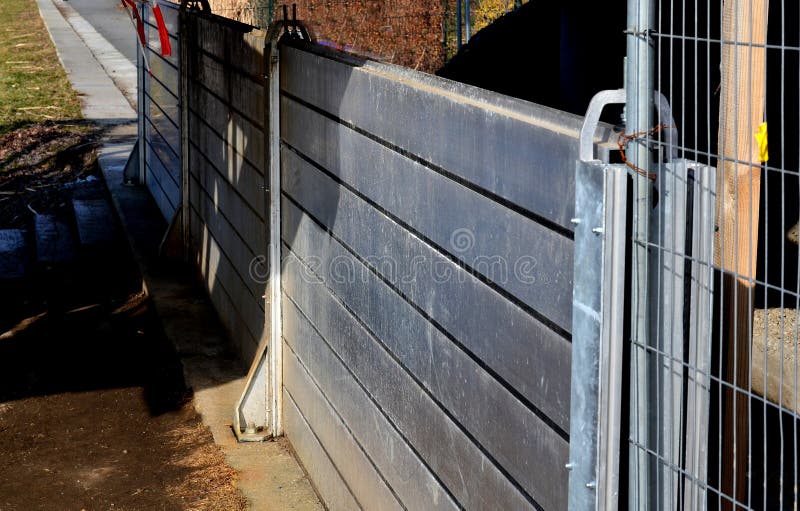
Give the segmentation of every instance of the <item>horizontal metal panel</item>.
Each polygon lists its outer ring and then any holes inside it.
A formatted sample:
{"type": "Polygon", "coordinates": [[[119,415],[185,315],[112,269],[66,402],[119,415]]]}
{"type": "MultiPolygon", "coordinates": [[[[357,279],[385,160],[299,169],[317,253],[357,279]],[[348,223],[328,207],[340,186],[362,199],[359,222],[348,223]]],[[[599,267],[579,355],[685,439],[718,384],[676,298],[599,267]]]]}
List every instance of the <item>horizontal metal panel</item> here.
{"type": "MultiPolygon", "coordinates": [[[[413,303],[436,321],[473,354],[564,430],[568,431],[570,387],[570,346],[569,342],[394,222],[285,148],[282,152],[282,189],[297,201],[321,223],[369,263],[413,303]]],[[[290,246],[299,227],[285,219],[282,234],[290,246]]]]}
{"type": "MultiPolygon", "coordinates": [[[[284,361],[293,352],[312,375],[316,383],[362,446],[408,510],[455,511],[458,506],[391,422],[375,404],[342,363],[324,343],[313,342],[313,337],[287,338],[284,350],[284,361]]],[[[284,381],[288,381],[290,371],[284,370],[284,381]]]]}
{"type": "Polygon", "coordinates": [[[164,144],[164,149],[168,150],[171,156],[163,157],[165,165],[169,165],[169,161],[175,160],[179,161],[181,152],[180,149],[180,131],[156,105],[151,103],[146,117],[159,136],[161,140],[153,142],[154,146],[159,147],[159,145],[164,144]]]}
{"type": "Polygon", "coordinates": [[[225,43],[226,27],[212,17],[204,16],[199,14],[189,13],[187,17],[192,33],[193,39],[189,44],[196,44],[196,47],[213,55],[221,59],[226,59],[225,48],[225,43]]]}
{"type": "Polygon", "coordinates": [[[179,31],[179,12],[180,6],[178,3],[160,0],[158,3],[160,7],[165,24],[171,34],[177,34],[179,31]]]}
{"type": "Polygon", "coordinates": [[[283,322],[285,337],[293,339],[306,339],[318,349],[323,349],[325,341],[372,396],[384,412],[464,507],[471,509],[533,509],[528,501],[478,448],[411,378],[375,341],[339,303],[335,301],[323,284],[312,283],[300,273],[297,264],[288,264],[284,285],[287,295],[299,305],[300,311],[289,301],[285,302],[283,322]],[[310,317],[315,329],[304,317],[310,317]]]}
{"type": "Polygon", "coordinates": [[[286,92],[456,175],[461,178],[568,229],[574,208],[574,164],[578,155],[578,136],[582,119],[569,114],[398,67],[369,61],[350,61],[331,52],[328,57],[289,46],[283,46],[281,61],[281,88],[286,92]]]}
{"type": "Polygon", "coordinates": [[[314,484],[315,489],[328,509],[339,511],[361,511],[361,507],[352,495],[322,446],[319,442],[290,395],[284,390],[284,405],[283,414],[285,434],[291,443],[294,451],[314,484]]]}
{"type": "Polygon", "coordinates": [[[259,212],[254,211],[238,193],[236,188],[229,183],[211,166],[205,166],[198,169],[196,176],[200,185],[214,200],[215,209],[222,213],[240,235],[253,253],[258,254],[263,251],[266,246],[266,228],[263,217],[259,212]]]}
{"type": "Polygon", "coordinates": [[[201,84],[220,99],[224,103],[228,103],[244,117],[253,124],[259,127],[263,126],[263,121],[266,106],[265,99],[266,91],[264,85],[257,83],[227,67],[222,63],[205,54],[197,56],[196,66],[191,67],[190,75],[191,79],[190,88],[196,86],[197,83],[201,84]]]}
{"type": "Polygon", "coordinates": [[[202,189],[199,183],[194,177],[190,177],[190,206],[196,209],[201,216],[204,224],[229,259],[244,283],[248,288],[253,298],[258,302],[260,307],[264,307],[263,301],[259,298],[264,296],[266,288],[266,278],[256,273],[251,276],[251,269],[254,273],[261,267],[257,258],[262,253],[254,253],[227,218],[216,208],[209,192],[202,189]]]}
{"type": "MultiPolygon", "coordinates": [[[[256,214],[265,212],[265,198],[263,177],[248,166],[242,166],[238,168],[232,165],[219,169],[214,165],[201,153],[199,148],[194,143],[190,145],[188,171],[197,179],[201,179],[201,173],[205,175],[209,169],[214,170],[224,179],[231,183],[235,183],[235,188],[256,214]]],[[[205,186],[205,181],[201,180],[201,184],[205,186]]]]}
{"type": "Polygon", "coordinates": [[[181,194],[179,185],[176,183],[174,178],[163,165],[159,157],[154,153],[152,148],[149,143],[145,143],[145,159],[149,173],[159,184],[170,204],[173,211],[181,201],[181,194]]]}
{"type": "Polygon", "coordinates": [[[363,509],[395,510],[399,511],[403,508],[372,463],[339,415],[330,404],[298,360],[288,349],[283,358],[284,370],[284,388],[288,392],[325,449],[329,457],[363,509]]]}
{"type": "MultiPolygon", "coordinates": [[[[253,196],[259,193],[263,196],[263,178],[260,173],[237,154],[212,131],[202,124],[194,114],[190,114],[190,142],[191,150],[203,154],[207,165],[210,161],[210,166],[234,192],[246,192],[256,204],[263,204],[264,198],[258,199],[253,196]],[[249,183],[256,184],[260,188],[248,190],[242,188],[249,183]]],[[[253,214],[264,220],[264,208],[253,208],[250,201],[244,201],[250,208],[253,214]]],[[[263,244],[253,245],[254,251],[258,251],[263,244]]],[[[194,161],[200,165],[200,169],[205,168],[202,161],[194,161]]],[[[199,170],[192,168],[191,172],[199,176],[199,170]]],[[[263,239],[263,232],[258,238],[263,239]]]]}
{"type": "Polygon", "coordinates": [[[259,126],[263,125],[263,119],[266,115],[266,89],[264,84],[260,84],[241,74],[237,73],[231,73],[230,79],[231,87],[231,103],[234,108],[240,112],[253,123],[259,126]]]}
{"type": "Polygon", "coordinates": [[[265,134],[261,129],[239,114],[203,87],[190,87],[190,96],[189,105],[190,111],[200,115],[204,123],[226,142],[240,155],[244,157],[263,174],[266,164],[265,134]]]}
{"type": "Polygon", "coordinates": [[[147,117],[145,123],[145,136],[149,146],[154,154],[161,162],[177,186],[180,181],[181,166],[179,157],[170,146],[163,138],[158,130],[154,126],[147,117]]]}
{"type": "MultiPolygon", "coordinates": [[[[227,331],[241,360],[247,365],[254,358],[257,348],[258,340],[254,338],[240,314],[227,290],[222,285],[208,286],[208,282],[204,282],[212,303],[220,320],[227,331]]],[[[202,268],[206,255],[203,247],[211,237],[207,227],[194,209],[190,207],[189,212],[190,218],[191,246],[194,262],[197,268],[202,268]]]]}
{"type": "MultiPolygon", "coordinates": [[[[150,99],[176,127],[180,126],[180,104],[176,95],[164,87],[159,81],[153,79],[148,82],[149,86],[146,92],[150,99]]],[[[151,105],[151,115],[155,115],[155,108],[151,105]]]]}
{"type": "MultiPolygon", "coordinates": [[[[149,59],[149,63],[150,69],[156,79],[162,83],[164,87],[177,96],[179,95],[180,89],[180,71],[159,57],[154,57],[149,59]]],[[[153,78],[149,76],[145,72],[145,84],[148,91],[153,78]]]]}
{"type": "Polygon", "coordinates": [[[282,137],[293,147],[344,182],[432,242],[567,331],[571,331],[573,247],[571,240],[412,160],[288,98],[283,98],[281,105],[282,137]]]}
{"type": "Polygon", "coordinates": [[[263,82],[266,71],[266,63],[264,59],[264,52],[266,44],[266,32],[248,25],[215,16],[209,17],[201,14],[189,13],[188,20],[190,27],[194,34],[192,44],[217,58],[227,62],[239,72],[250,76],[263,82]]]}
{"type": "MultiPolygon", "coordinates": [[[[325,233],[288,201],[283,210],[288,225],[297,225],[292,248],[295,255],[315,267],[324,283],[373,334],[380,342],[428,391],[498,462],[530,494],[540,503],[566,501],[566,485],[556,484],[566,482],[567,474],[564,468],[568,458],[568,442],[536,415],[419,313],[325,233]],[[325,269],[333,269],[333,275],[325,275],[325,269]],[[352,276],[343,272],[345,268],[352,271],[352,276]],[[503,429],[504,435],[495,434],[503,429]]],[[[293,256],[285,264],[297,263],[293,256]]]]}
{"type": "Polygon", "coordinates": [[[229,102],[230,98],[228,76],[222,63],[202,53],[197,53],[191,59],[191,64],[189,68],[190,88],[197,82],[220,98],[224,102],[229,102]]]}
{"type": "Polygon", "coordinates": [[[146,165],[145,178],[145,183],[159,210],[167,222],[169,222],[175,214],[176,208],[167,195],[150,167],[146,165]]]}
{"type": "Polygon", "coordinates": [[[179,69],[180,65],[180,57],[181,53],[180,44],[180,39],[177,32],[168,28],[169,32],[170,47],[171,51],[169,55],[163,55],[162,51],[160,38],[157,26],[155,24],[155,19],[145,25],[147,41],[147,47],[149,50],[149,60],[160,58],[179,69]]]}

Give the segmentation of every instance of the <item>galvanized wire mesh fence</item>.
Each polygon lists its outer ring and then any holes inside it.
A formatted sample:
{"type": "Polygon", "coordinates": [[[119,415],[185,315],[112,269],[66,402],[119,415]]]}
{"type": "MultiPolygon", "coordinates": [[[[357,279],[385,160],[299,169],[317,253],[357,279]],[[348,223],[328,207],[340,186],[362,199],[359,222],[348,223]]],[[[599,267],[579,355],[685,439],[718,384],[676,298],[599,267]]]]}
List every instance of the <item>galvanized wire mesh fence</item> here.
{"type": "Polygon", "coordinates": [[[636,159],[633,148],[646,149],[632,165],[655,172],[655,181],[639,177],[633,194],[644,207],[634,211],[631,348],[631,407],[629,441],[630,504],[634,509],[798,509],[798,468],[800,403],[798,373],[798,308],[800,304],[797,243],[800,104],[800,11],[797,2],[782,0],[638,0],[641,17],[629,26],[629,38],[649,46],[649,60],[638,68],[634,81],[647,82],[648,72],[671,106],[674,120],[650,120],[650,124],[628,127],[635,140],[628,153],[636,159]],[[662,133],[673,127],[678,129],[677,141],[668,143],[662,133]],[[702,214],[713,218],[704,224],[702,214]]]}

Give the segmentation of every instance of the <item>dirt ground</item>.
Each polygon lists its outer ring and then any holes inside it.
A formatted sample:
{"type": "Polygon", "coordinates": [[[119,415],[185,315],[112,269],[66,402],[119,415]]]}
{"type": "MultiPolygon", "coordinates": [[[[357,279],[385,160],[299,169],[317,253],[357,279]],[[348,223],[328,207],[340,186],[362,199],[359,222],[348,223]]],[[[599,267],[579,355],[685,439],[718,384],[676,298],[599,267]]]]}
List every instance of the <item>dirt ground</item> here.
{"type": "Polygon", "coordinates": [[[88,180],[99,180],[100,174],[94,156],[101,130],[83,121],[69,122],[45,121],[28,125],[0,136],[0,228],[25,228],[34,212],[55,214],[69,206],[69,200],[76,188],[73,184],[88,180]]]}
{"type": "MultiPolygon", "coordinates": [[[[190,403],[191,395],[184,382],[182,368],[142,290],[141,279],[123,237],[118,233],[117,240],[104,250],[81,251],[78,259],[62,266],[36,267],[24,280],[0,281],[0,510],[243,510],[247,505],[236,487],[236,474],[229,467],[190,403]]],[[[93,172],[92,131],[86,132],[86,141],[74,140],[56,128],[32,132],[12,140],[4,136],[0,149],[0,189],[8,200],[0,202],[0,225],[9,226],[22,222],[28,203],[40,208],[57,207],[64,202],[55,187],[36,188],[84,177],[93,172]],[[35,164],[37,148],[65,143],[71,147],[85,143],[84,150],[65,155],[62,149],[41,151],[59,164],[51,166],[35,164]],[[28,155],[15,169],[8,167],[11,154],[28,155]]]]}

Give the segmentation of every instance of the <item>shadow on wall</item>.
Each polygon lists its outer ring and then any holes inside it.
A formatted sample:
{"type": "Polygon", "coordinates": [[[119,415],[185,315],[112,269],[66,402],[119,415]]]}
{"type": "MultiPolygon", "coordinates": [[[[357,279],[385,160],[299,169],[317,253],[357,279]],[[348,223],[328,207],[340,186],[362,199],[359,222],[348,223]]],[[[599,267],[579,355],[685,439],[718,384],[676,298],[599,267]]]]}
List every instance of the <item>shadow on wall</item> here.
{"type": "MultiPolygon", "coordinates": [[[[189,122],[189,209],[191,241],[195,262],[218,313],[246,367],[253,362],[258,344],[270,334],[269,301],[269,238],[270,196],[268,126],[268,54],[266,32],[216,16],[189,13],[189,97],[187,102],[189,122]]],[[[306,193],[314,193],[315,210],[312,214],[297,206],[301,201],[286,194],[282,196],[283,208],[298,208],[302,214],[283,217],[283,249],[293,245],[297,228],[292,222],[307,218],[321,225],[334,226],[338,208],[338,188],[319,189],[308,182],[327,162],[315,162],[282,140],[280,150],[284,168],[283,181],[306,193]]],[[[337,77],[332,84],[314,70],[295,66],[289,61],[282,64],[282,88],[290,90],[281,97],[282,106],[297,103],[296,98],[302,96],[307,107],[337,114],[340,100],[336,91],[346,92],[349,77],[337,77]]],[[[339,161],[339,144],[336,130],[303,133],[322,147],[327,158],[339,161]]],[[[290,118],[282,114],[283,129],[290,125],[290,118]]]]}
{"type": "Polygon", "coordinates": [[[186,25],[188,92],[186,104],[188,121],[189,225],[191,252],[200,276],[244,366],[249,367],[260,341],[270,330],[265,312],[266,272],[263,267],[268,242],[266,189],[266,103],[264,42],[266,34],[249,26],[211,15],[188,12],[186,25]]]}

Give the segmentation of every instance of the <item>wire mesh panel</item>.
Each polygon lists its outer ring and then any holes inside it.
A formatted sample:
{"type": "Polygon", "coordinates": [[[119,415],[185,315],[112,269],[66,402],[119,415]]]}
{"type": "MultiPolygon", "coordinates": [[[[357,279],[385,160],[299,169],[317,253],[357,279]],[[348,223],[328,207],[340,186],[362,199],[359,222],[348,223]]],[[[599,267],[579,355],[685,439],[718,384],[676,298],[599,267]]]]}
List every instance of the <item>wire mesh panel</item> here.
{"type": "Polygon", "coordinates": [[[631,270],[631,366],[628,498],[632,509],[798,509],[799,406],[798,363],[798,185],[800,103],[800,10],[797,2],[778,0],[634,0],[629,2],[627,136],[622,138],[629,166],[636,177],[631,270]],[[675,121],[655,120],[652,91],[662,92],[671,106],[675,121]],[[674,129],[678,138],[664,135],[674,129]]]}

